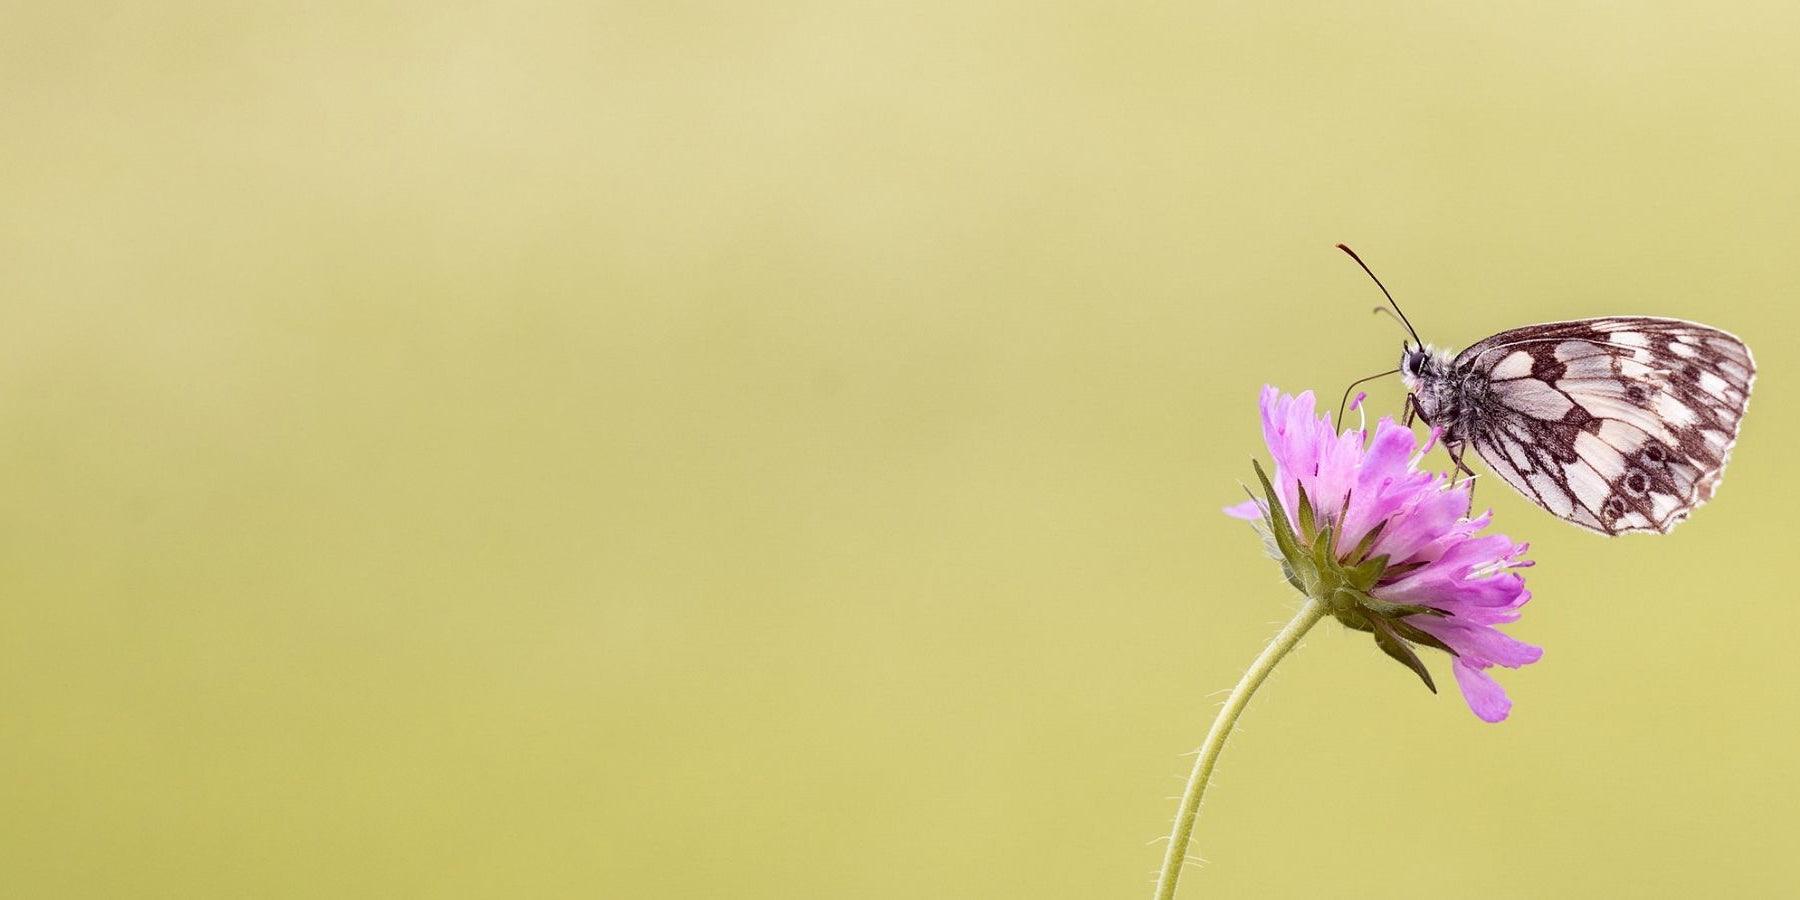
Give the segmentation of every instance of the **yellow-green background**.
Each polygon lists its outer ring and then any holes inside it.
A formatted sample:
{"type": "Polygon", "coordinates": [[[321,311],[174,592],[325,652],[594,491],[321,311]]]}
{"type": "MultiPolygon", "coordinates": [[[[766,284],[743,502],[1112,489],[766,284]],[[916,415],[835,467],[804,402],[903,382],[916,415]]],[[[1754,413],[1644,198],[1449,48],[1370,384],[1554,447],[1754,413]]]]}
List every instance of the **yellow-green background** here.
{"type": "Polygon", "coordinates": [[[1181,777],[1221,695],[1292,605],[1248,528],[1219,516],[1261,450],[1253,400],[1262,383],[1327,391],[1392,364],[1401,337],[1335,241],[1363,250],[1430,338],[1456,346],[1531,320],[1616,313],[1686,315],[1737,331],[1756,349],[1764,374],[1722,495],[1673,536],[1606,540],[1556,522],[1492,484],[1500,526],[1534,545],[1533,603],[1515,633],[1548,648],[1542,664],[1501,677],[1517,704],[1512,721],[1488,727],[1333,625],[1319,630],[1255,701],[1203,812],[1186,897],[1789,897],[1800,888],[1800,659],[1793,636],[1792,352],[1800,319],[1800,14],[1787,5],[1461,4],[547,4],[12,4],[0,20],[0,880],[11,897],[1146,897],[1181,777]]]}

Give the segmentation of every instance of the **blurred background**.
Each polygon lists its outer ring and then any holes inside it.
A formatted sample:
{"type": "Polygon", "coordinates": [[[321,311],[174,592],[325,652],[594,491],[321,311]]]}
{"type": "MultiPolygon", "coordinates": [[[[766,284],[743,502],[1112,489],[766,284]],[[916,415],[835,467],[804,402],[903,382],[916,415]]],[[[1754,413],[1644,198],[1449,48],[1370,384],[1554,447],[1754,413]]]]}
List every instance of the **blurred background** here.
{"type": "MultiPolygon", "coordinates": [[[[1489,727],[1332,623],[1319,628],[1254,701],[1202,812],[1184,897],[1788,897],[1800,890],[1800,721],[1786,525],[1800,498],[1780,465],[1797,436],[1791,364],[1800,278],[1800,12],[1787,4],[1444,6],[1323,2],[1265,9],[1207,4],[183,4],[12,5],[0,23],[0,698],[0,873],[17,897],[1147,897],[1183,776],[1225,690],[1296,605],[1249,529],[1220,515],[1262,451],[1254,401],[1261,384],[1329,392],[1394,364],[1402,335],[1336,241],[1361,250],[1430,340],[1455,347],[1530,321],[1620,313],[1687,316],[1737,332],[1756,350],[1763,375],[1721,495],[1672,536],[1605,539],[1558,522],[1494,483],[1478,497],[1539,561],[1519,636],[1547,647],[1543,663],[1500,678],[1517,703],[1511,721],[1489,727]]],[[[1397,413],[1400,387],[1386,382],[1369,409],[1397,413]]]]}

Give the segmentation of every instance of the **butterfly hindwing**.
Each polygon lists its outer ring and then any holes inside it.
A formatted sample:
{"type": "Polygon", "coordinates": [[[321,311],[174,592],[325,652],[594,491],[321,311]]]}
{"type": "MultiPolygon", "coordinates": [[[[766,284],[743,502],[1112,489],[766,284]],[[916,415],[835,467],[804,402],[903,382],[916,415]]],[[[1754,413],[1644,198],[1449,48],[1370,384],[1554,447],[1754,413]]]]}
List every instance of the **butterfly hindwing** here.
{"type": "Polygon", "coordinates": [[[1668,531],[1714,494],[1744,413],[1755,372],[1752,355],[1740,340],[1718,329],[1682,320],[1641,317],[1612,317],[1528,326],[1497,334],[1464,350],[1449,367],[1470,432],[1462,435],[1501,478],[1557,516],[1600,532],[1668,531]]]}

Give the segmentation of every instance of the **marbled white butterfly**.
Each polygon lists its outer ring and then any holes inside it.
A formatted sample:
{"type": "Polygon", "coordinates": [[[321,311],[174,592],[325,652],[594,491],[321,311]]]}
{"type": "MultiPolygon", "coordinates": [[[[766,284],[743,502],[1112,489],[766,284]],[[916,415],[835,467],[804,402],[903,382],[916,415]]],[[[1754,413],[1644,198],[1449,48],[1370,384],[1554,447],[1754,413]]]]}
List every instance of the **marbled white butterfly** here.
{"type": "Polygon", "coordinates": [[[1737,436],[1756,371],[1751,353],[1741,340],[1722,330],[1680,319],[1622,316],[1528,325],[1487,337],[1455,355],[1423,343],[1379,280],[1347,246],[1338,245],[1373,277],[1413,338],[1403,349],[1398,370],[1408,391],[1406,421],[1416,416],[1438,429],[1457,468],[1473,476],[1461,457],[1470,445],[1500,478],[1555,516],[1608,535],[1639,531],[1667,532],[1714,495],[1737,436]]]}

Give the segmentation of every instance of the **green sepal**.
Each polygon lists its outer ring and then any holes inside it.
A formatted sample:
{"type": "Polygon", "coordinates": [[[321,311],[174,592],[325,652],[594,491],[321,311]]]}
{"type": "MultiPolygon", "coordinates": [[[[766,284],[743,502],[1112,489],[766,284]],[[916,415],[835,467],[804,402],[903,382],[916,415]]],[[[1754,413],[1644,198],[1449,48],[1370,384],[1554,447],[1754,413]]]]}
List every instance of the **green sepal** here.
{"type": "Polygon", "coordinates": [[[1345,558],[1349,560],[1361,560],[1371,551],[1375,543],[1379,538],[1389,521],[1384,519],[1368,532],[1345,558]]]}
{"type": "Polygon", "coordinates": [[[1315,512],[1303,485],[1297,484],[1298,500],[1298,512],[1297,516],[1301,537],[1314,536],[1317,532],[1317,524],[1315,512]]]}
{"type": "Polygon", "coordinates": [[[1347,595],[1349,601],[1371,614],[1384,619],[1395,619],[1405,616],[1416,615],[1442,614],[1438,610],[1422,605],[1397,603],[1374,597],[1366,592],[1343,586],[1337,593],[1347,595]]]}
{"type": "Polygon", "coordinates": [[[1343,568],[1348,584],[1360,592],[1367,593],[1372,589],[1385,571],[1389,558],[1386,554],[1343,568]]]}
{"type": "MultiPolygon", "coordinates": [[[[1352,491],[1346,490],[1343,501],[1340,508],[1339,513],[1334,522],[1339,534],[1341,534],[1348,519],[1348,510],[1350,503],[1352,491]]],[[[1336,556],[1336,543],[1334,539],[1333,546],[1334,559],[1336,556]]]]}
{"type": "Polygon", "coordinates": [[[1300,549],[1299,540],[1287,519],[1279,499],[1267,475],[1262,468],[1259,461],[1253,460],[1253,467],[1265,494],[1266,502],[1265,520],[1284,563],[1284,570],[1290,582],[1304,594],[1311,596],[1314,592],[1312,582],[1316,580],[1316,574],[1309,578],[1307,573],[1298,571],[1299,564],[1308,557],[1300,549]]]}
{"type": "Polygon", "coordinates": [[[1425,567],[1429,563],[1417,561],[1393,565],[1386,574],[1390,577],[1390,580],[1398,580],[1406,575],[1425,567]]]}
{"type": "MultiPolygon", "coordinates": [[[[1435,636],[1404,620],[1396,619],[1388,622],[1398,636],[1412,643],[1419,644],[1443,651],[1453,657],[1458,656],[1457,652],[1435,636]]],[[[1448,615],[1439,610],[1431,610],[1437,615],[1448,615]]]]}
{"type": "MultiPolygon", "coordinates": [[[[1282,556],[1278,546],[1274,552],[1284,577],[1292,587],[1304,594],[1306,590],[1305,586],[1296,575],[1289,560],[1282,556]]],[[[1273,535],[1273,527],[1265,510],[1264,517],[1252,523],[1253,527],[1264,540],[1266,548],[1277,543],[1273,535]]],[[[1245,495],[1253,502],[1262,503],[1249,491],[1248,486],[1244,486],[1245,495]]]]}
{"type": "Polygon", "coordinates": [[[1336,576],[1340,575],[1341,569],[1333,553],[1333,541],[1334,528],[1328,525],[1314,536],[1311,548],[1311,562],[1315,570],[1324,578],[1328,578],[1334,581],[1339,580],[1336,576]]]}
{"type": "Polygon", "coordinates": [[[1387,655],[1406,666],[1420,677],[1429,690],[1435,694],[1437,690],[1429,671],[1406,641],[1397,635],[1388,621],[1379,618],[1371,620],[1375,642],[1387,655]]]}
{"type": "Polygon", "coordinates": [[[1307,593],[1307,588],[1296,573],[1291,565],[1284,561],[1281,564],[1281,569],[1284,577],[1293,588],[1304,595],[1307,593]]]}

